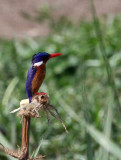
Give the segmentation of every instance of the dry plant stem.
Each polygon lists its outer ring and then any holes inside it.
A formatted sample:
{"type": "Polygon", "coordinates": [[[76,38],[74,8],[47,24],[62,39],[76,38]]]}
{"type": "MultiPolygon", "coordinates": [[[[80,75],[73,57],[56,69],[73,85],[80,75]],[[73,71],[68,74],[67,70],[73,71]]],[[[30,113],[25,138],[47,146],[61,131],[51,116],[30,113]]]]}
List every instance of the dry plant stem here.
{"type": "Polygon", "coordinates": [[[18,158],[19,156],[18,152],[16,151],[8,150],[10,149],[6,148],[1,144],[0,145],[0,151],[2,151],[15,158],[18,158]]]}
{"type": "Polygon", "coordinates": [[[26,160],[29,159],[29,138],[30,128],[30,124],[31,118],[26,116],[23,116],[23,120],[22,124],[23,122],[22,127],[22,147],[21,145],[22,150],[25,150],[25,158],[24,156],[22,160],[26,160]]]}
{"type": "MultiPolygon", "coordinates": [[[[4,151],[6,153],[11,156],[19,159],[20,160],[30,160],[29,153],[29,143],[30,125],[31,117],[35,118],[39,118],[42,116],[39,116],[39,112],[42,108],[42,111],[45,111],[47,116],[48,121],[48,125],[50,120],[49,115],[50,114],[54,117],[59,120],[65,129],[66,133],[68,133],[68,132],[65,125],[64,124],[57,110],[53,105],[49,104],[49,99],[48,95],[47,95],[43,94],[45,95],[34,96],[32,102],[34,103],[29,103],[25,100],[22,101],[22,103],[20,103],[20,109],[16,109],[10,113],[16,113],[14,112],[19,111],[18,116],[22,117],[22,142],[21,149],[20,149],[17,151],[10,150],[6,148],[1,144],[0,146],[0,150],[4,151]],[[50,111],[52,110],[56,112],[54,112],[50,111]]],[[[31,159],[34,160],[42,160],[44,157],[41,155],[31,159]]]]}
{"type": "Polygon", "coordinates": [[[25,149],[23,150],[19,150],[17,151],[11,150],[7,148],[5,148],[1,143],[0,145],[0,151],[2,151],[11,156],[15,158],[17,158],[21,160],[26,156],[25,149]]]}

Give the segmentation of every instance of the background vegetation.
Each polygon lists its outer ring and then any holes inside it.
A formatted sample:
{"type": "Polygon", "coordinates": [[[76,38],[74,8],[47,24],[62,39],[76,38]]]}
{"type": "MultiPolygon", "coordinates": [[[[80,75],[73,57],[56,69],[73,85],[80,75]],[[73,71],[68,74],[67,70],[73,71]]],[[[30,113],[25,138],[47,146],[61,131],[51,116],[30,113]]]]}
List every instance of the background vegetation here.
{"type": "MultiPolygon", "coordinates": [[[[45,155],[48,160],[99,160],[112,160],[121,159],[121,107],[120,103],[121,97],[121,46],[120,42],[121,36],[121,16],[119,15],[115,17],[106,17],[100,20],[99,21],[95,15],[94,8],[92,8],[94,14],[92,21],[81,21],[75,25],[64,17],[62,17],[57,21],[49,17],[48,11],[44,11],[36,18],[37,21],[49,19],[52,32],[48,37],[34,39],[28,38],[21,41],[17,39],[12,40],[0,40],[0,102],[1,100],[0,109],[0,142],[6,146],[13,148],[21,145],[21,120],[13,114],[8,113],[13,109],[19,107],[20,100],[27,98],[25,90],[26,75],[31,62],[32,55],[40,51],[45,51],[49,53],[63,52],[63,56],[50,60],[47,64],[47,71],[46,78],[40,90],[49,93],[50,97],[51,103],[56,106],[61,116],[67,127],[69,134],[67,135],[59,122],[51,117],[50,127],[47,124],[47,120],[45,116],[37,120],[33,120],[31,126],[30,146],[31,154],[39,145],[40,153],[45,155]],[[45,16],[42,20],[42,13],[47,16],[45,16]]],[[[14,159],[12,158],[0,153],[0,159],[14,159]]]]}

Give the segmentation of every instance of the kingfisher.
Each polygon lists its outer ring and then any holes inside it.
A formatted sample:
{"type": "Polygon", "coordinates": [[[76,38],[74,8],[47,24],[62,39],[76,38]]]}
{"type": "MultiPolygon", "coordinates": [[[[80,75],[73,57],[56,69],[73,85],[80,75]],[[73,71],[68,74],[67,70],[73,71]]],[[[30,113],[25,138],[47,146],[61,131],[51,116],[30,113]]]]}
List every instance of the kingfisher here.
{"type": "Polygon", "coordinates": [[[34,95],[38,95],[42,93],[44,94],[43,92],[39,93],[38,92],[39,89],[42,84],[45,77],[46,71],[46,64],[48,60],[54,57],[59,56],[63,53],[55,53],[51,54],[44,52],[40,52],[38,53],[33,55],[32,59],[32,63],[28,71],[28,73],[26,83],[26,90],[29,100],[29,104],[31,101],[31,100],[34,95]]]}

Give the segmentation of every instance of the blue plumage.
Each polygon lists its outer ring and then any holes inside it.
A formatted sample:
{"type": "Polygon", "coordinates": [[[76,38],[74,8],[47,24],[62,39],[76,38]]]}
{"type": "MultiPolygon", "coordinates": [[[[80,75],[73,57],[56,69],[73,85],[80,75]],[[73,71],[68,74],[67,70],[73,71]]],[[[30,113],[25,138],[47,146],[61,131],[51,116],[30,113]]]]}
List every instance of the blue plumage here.
{"type": "Polygon", "coordinates": [[[30,68],[29,69],[26,82],[26,90],[29,100],[30,103],[31,101],[31,99],[34,93],[33,94],[32,87],[32,83],[37,72],[37,67],[34,67],[34,64],[42,61],[45,62],[48,60],[50,55],[48,53],[44,52],[40,52],[38,53],[34,55],[33,54],[32,60],[32,64],[30,68]]]}
{"type": "Polygon", "coordinates": [[[26,90],[29,100],[29,102],[31,102],[31,98],[33,94],[32,93],[32,81],[36,73],[37,69],[31,66],[29,69],[26,82],[26,90]]]}
{"type": "Polygon", "coordinates": [[[32,61],[33,64],[44,60],[45,58],[45,60],[49,59],[50,54],[49,54],[45,52],[40,52],[38,53],[34,55],[33,54],[32,61]]]}

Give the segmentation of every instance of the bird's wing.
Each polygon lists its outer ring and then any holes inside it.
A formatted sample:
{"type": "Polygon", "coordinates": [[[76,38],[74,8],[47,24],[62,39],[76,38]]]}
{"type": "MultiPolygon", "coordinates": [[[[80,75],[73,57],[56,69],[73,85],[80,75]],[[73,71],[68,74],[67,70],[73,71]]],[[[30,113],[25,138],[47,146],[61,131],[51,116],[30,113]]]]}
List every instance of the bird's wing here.
{"type": "Polygon", "coordinates": [[[32,67],[32,65],[29,69],[26,82],[26,90],[29,100],[30,101],[31,101],[32,93],[32,81],[34,77],[34,75],[35,75],[37,70],[36,67],[32,67]]]}

